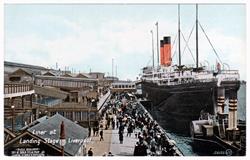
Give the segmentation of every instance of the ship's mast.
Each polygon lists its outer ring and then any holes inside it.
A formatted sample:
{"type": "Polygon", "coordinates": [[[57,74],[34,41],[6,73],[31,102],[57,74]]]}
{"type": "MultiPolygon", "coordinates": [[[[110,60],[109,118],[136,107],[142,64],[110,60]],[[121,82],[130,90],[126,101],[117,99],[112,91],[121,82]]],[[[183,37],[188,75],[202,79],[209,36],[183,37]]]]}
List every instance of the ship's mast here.
{"type": "Polygon", "coordinates": [[[153,31],[152,30],[150,31],[152,35],[152,55],[153,67],[154,69],[154,46],[153,35],[153,31]]]}
{"type": "Polygon", "coordinates": [[[112,79],[114,82],[114,58],[112,58],[112,79]]]}
{"type": "Polygon", "coordinates": [[[158,22],[156,22],[155,26],[156,24],[157,34],[157,66],[159,66],[159,45],[158,32],[158,22]]]}
{"type": "Polygon", "coordinates": [[[199,62],[198,57],[198,4],[196,4],[196,68],[200,67],[198,66],[199,62]]]}
{"type": "Polygon", "coordinates": [[[180,39],[180,4],[178,4],[178,43],[179,57],[179,66],[181,66],[181,52],[180,39]]]}

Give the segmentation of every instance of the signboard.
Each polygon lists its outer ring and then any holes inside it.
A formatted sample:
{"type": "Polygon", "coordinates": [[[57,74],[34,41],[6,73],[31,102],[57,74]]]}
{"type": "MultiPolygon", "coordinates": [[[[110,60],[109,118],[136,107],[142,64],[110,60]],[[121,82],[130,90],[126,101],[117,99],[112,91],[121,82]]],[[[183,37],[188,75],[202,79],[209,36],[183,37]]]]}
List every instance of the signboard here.
{"type": "Polygon", "coordinates": [[[45,152],[44,150],[40,150],[40,148],[16,148],[15,150],[11,151],[11,155],[14,156],[45,156],[45,152]]]}

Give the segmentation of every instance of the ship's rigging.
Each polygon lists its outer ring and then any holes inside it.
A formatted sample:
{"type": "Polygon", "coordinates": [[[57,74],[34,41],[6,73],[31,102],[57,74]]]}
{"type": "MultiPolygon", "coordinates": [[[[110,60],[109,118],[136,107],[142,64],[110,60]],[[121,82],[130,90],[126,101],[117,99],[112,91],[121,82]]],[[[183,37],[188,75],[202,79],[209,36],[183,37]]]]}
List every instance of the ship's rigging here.
{"type": "MultiPolygon", "coordinates": [[[[202,64],[199,65],[199,45],[198,47],[199,41],[198,42],[199,37],[199,27],[207,40],[213,51],[216,57],[216,61],[223,65],[226,63],[223,63],[219,55],[211,41],[203,26],[201,24],[198,18],[198,4],[196,4],[196,19],[194,24],[193,24],[190,32],[187,39],[185,38],[184,34],[181,29],[180,22],[181,22],[180,17],[181,12],[180,9],[181,9],[179,3],[178,6],[178,30],[176,35],[173,41],[173,46],[172,44],[171,49],[172,51],[175,47],[179,49],[177,50],[176,48],[171,57],[171,59],[174,59],[175,56],[177,56],[178,65],[177,65],[179,69],[183,68],[184,65],[182,65],[182,58],[187,50],[190,54],[195,64],[195,67],[192,67],[197,70],[203,69],[202,68],[202,64]],[[195,33],[196,37],[196,45],[195,49],[196,53],[196,57],[194,57],[194,55],[189,45],[190,40],[194,30],[195,27],[196,31],[195,33]],[[181,46],[181,41],[183,41],[185,43],[183,48],[181,46]],[[178,53],[178,57],[177,54],[177,52],[178,53]],[[175,42],[177,41],[178,43],[175,42]]],[[[152,59],[153,64],[153,68],[155,66],[157,66],[158,69],[160,65],[159,62],[159,53],[158,34],[158,30],[159,24],[157,21],[155,25],[156,25],[157,41],[157,65],[154,65],[154,47],[152,47],[153,57],[152,55],[153,61],[152,59]]],[[[152,42],[152,45],[154,45],[154,42],[152,42]]],[[[150,33],[153,33],[153,29],[152,32],[150,33]]]]}

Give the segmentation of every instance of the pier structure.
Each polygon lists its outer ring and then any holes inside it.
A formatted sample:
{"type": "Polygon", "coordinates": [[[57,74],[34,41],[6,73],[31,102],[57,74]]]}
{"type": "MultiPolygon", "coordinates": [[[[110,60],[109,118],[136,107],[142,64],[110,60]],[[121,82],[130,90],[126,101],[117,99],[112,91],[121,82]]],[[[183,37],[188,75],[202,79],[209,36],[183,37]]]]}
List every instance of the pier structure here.
{"type": "Polygon", "coordinates": [[[49,76],[37,75],[35,78],[35,84],[41,86],[51,86],[61,88],[67,88],[71,89],[72,88],[76,89],[86,87],[92,87],[92,88],[97,85],[97,79],[81,78],[65,77],[49,76]]]}
{"type": "MultiPolygon", "coordinates": [[[[43,122],[52,117],[59,115],[65,119],[69,120],[85,129],[89,128],[89,137],[83,142],[88,144],[86,149],[93,148],[94,155],[121,156],[133,155],[137,156],[156,155],[183,155],[179,152],[176,152],[174,145],[165,135],[163,129],[159,128],[157,123],[150,117],[143,107],[140,106],[134,95],[136,88],[134,82],[118,82],[118,78],[114,77],[110,78],[98,73],[93,73],[90,77],[84,74],[73,75],[70,73],[61,74],[63,73],[49,71],[44,68],[30,65],[16,65],[23,68],[19,69],[17,68],[6,77],[4,92],[4,108],[6,149],[10,151],[13,144],[18,148],[17,142],[23,137],[33,138],[42,142],[44,137],[40,137],[29,132],[30,129],[38,124],[51,125],[43,122]],[[162,143],[156,147],[150,139],[153,138],[163,138],[162,143]],[[101,142],[98,136],[102,129],[103,135],[101,142]],[[150,131],[145,128],[151,127],[150,131]],[[12,133],[9,129],[12,128],[12,133]],[[107,88],[113,86],[109,89],[107,88]]],[[[59,148],[49,144],[43,143],[43,147],[51,147],[56,151],[54,155],[75,155],[66,153],[67,147],[65,148],[65,152],[59,148]]],[[[85,155],[82,146],[77,155],[85,155]]],[[[50,156],[54,154],[46,149],[50,156]]],[[[47,155],[42,152],[38,155],[47,155]]]]}
{"type": "Polygon", "coordinates": [[[218,96],[217,94],[217,110],[218,114],[224,114],[224,110],[225,104],[224,105],[225,101],[225,88],[223,87],[218,87],[217,92],[218,96]]]}
{"type": "Polygon", "coordinates": [[[239,139],[240,135],[240,131],[238,127],[237,126],[238,122],[237,121],[237,92],[235,91],[231,91],[229,95],[229,106],[228,121],[227,136],[227,140],[235,142],[235,141],[239,139]]]}
{"type": "Polygon", "coordinates": [[[91,126],[95,126],[98,122],[99,124],[99,117],[100,111],[99,111],[104,104],[110,96],[110,92],[107,92],[107,93],[99,98],[99,101],[98,101],[96,106],[91,105],[87,105],[85,101],[85,103],[77,103],[67,102],[61,103],[52,107],[46,107],[40,106],[40,110],[46,112],[46,115],[51,116],[52,116],[58,113],[65,117],[67,117],[66,118],[78,123],[80,125],[86,127],[91,126]]]}
{"type": "Polygon", "coordinates": [[[11,120],[11,125],[12,131],[13,133],[16,129],[15,128],[15,120],[19,115],[23,115],[24,113],[28,113],[27,117],[27,121],[31,122],[35,119],[36,119],[34,112],[36,112],[36,107],[33,106],[32,101],[33,96],[35,92],[32,84],[25,84],[11,83],[7,83],[9,84],[4,84],[4,117],[5,121],[7,121],[11,120]]]}
{"type": "Polygon", "coordinates": [[[179,156],[183,155],[174,144],[174,141],[169,139],[162,128],[160,128],[158,124],[152,118],[142,105],[140,104],[141,103],[127,94],[133,95],[132,94],[123,92],[124,93],[113,93],[104,105],[104,107],[101,112],[99,126],[96,128],[90,128],[91,133],[87,144],[87,150],[91,148],[94,156],[149,156],[147,155],[156,156],[164,156],[168,155],[175,156],[179,156]],[[104,131],[103,132],[103,141],[100,135],[100,130],[104,131]],[[161,142],[158,140],[162,138],[161,142]],[[148,129],[146,128],[152,126],[148,129]]]}
{"type": "Polygon", "coordinates": [[[55,70],[33,65],[22,64],[10,62],[5,62],[5,72],[4,77],[5,81],[4,90],[4,108],[5,126],[8,128],[12,126],[10,121],[12,118],[13,124],[16,124],[16,129],[19,129],[23,126],[31,123],[38,118],[44,116],[51,116],[58,113],[84,126],[92,125],[97,123],[98,111],[102,105],[102,97],[109,96],[107,88],[110,83],[106,83],[106,78],[102,72],[92,72],[89,74],[82,73],[74,74],[70,72],[55,70]]]}
{"type": "Polygon", "coordinates": [[[218,87],[217,96],[217,105],[218,113],[219,129],[220,137],[223,138],[224,138],[229,141],[236,141],[237,138],[239,141],[240,131],[238,127],[237,128],[238,123],[237,114],[237,104],[238,106],[237,99],[237,90],[228,88],[230,89],[227,90],[229,104],[228,107],[228,113],[226,113],[224,112],[225,102],[225,87],[218,87]],[[227,125],[223,122],[226,120],[227,120],[227,125]]]}
{"type": "Polygon", "coordinates": [[[16,84],[5,84],[5,89],[4,112],[4,116],[6,121],[5,125],[10,127],[17,128],[14,126],[18,125],[20,130],[21,126],[28,124],[40,117],[45,115],[49,116],[53,116],[54,114],[58,113],[73,121],[77,122],[83,126],[93,125],[98,122],[98,110],[102,107],[105,100],[109,97],[110,93],[108,91],[106,94],[98,96],[97,94],[90,94],[86,91],[86,95],[91,95],[90,99],[85,98],[85,100],[73,102],[71,101],[67,102],[66,100],[70,93],[62,91],[53,87],[43,87],[30,84],[14,83],[16,84]],[[98,98],[98,102],[94,98],[98,98]],[[55,100],[51,101],[52,97],[55,100]],[[14,122],[8,122],[12,120],[14,122]]]}
{"type": "Polygon", "coordinates": [[[244,155],[246,154],[246,146],[245,142],[246,132],[246,125],[244,121],[238,120],[237,115],[237,109],[238,105],[237,94],[238,88],[232,85],[228,84],[221,85],[223,86],[218,86],[215,95],[217,95],[217,104],[215,107],[215,115],[211,115],[207,113],[203,113],[198,120],[194,120],[191,124],[191,134],[193,141],[193,147],[197,150],[204,152],[203,149],[210,145],[210,150],[206,150],[206,152],[211,152],[211,154],[214,154],[216,150],[220,150],[227,155],[233,156],[244,155]],[[228,107],[228,112],[225,111],[224,107],[228,107]],[[227,105],[226,100],[230,103],[227,105]]]}
{"type": "MultiPolygon", "coordinates": [[[[126,136],[127,132],[126,130],[124,133],[124,140],[123,144],[120,144],[119,137],[119,133],[118,135],[119,129],[117,128],[113,129],[109,128],[105,130],[104,131],[104,141],[100,141],[100,136],[96,136],[92,134],[87,145],[87,149],[92,148],[93,152],[94,152],[94,156],[132,156],[134,155],[134,148],[138,139],[135,135],[133,135],[130,137],[126,136]],[[109,155],[109,151],[112,154],[110,155],[109,155]]],[[[100,124],[106,124],[106,121],[104,120],[100,121],[103,122],[100,124]]],[[[140,132],[138,131],[140,130],[136,129],[137,132],[140,132]]]]}
{"type": "Polygon", "coordinates": [[[225,88],[223,87],[218,87],[217,92],[217,113],[218,117],[219,129],[218,127],[220,137],[225,138],[226,134],[225,133],[226,131],[224,119],[226,119],[228,116],[229,115],[224,112],[225,104],[225,88]]]}
{"type": "Polygon", "coordinates": [[[112,83],[110,88],[112,93],[116,93],[129,92],[136,92],[136,86],[134,82],[126,81],[119,81],[112,83]]]}

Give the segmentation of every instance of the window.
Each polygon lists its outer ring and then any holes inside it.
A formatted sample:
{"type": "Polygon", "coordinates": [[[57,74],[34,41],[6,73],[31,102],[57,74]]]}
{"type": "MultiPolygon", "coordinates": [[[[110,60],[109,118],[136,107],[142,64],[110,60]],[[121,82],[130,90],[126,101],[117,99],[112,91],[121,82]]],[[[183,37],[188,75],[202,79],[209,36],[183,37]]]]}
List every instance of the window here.
{"type": "Polygon", "coordinates": [[[75,121],[80,121],[81,119],[81,112],[77,111],[79,112],[75,112],[75,121]]]}
{"type": "Polygon", "coordinates": [[[81,119],[83,121],[87,121],[87,112],[81,112],[81,116],[82,114],[81,119]]]}
{"type": "Polygon", "coordinates": [[[62,111],[58,111],[58,114],[62,115],[63,116],[64,116],[64,112],[62,111]]]}
{"type": "Polygon", "coordinates": [[[51,112],[50,115],[52,116],[56,114],[56,112],[51,112]]]}
{"type": "Polygon", "coordinates": [[[95,117],[96,113],[94,112],[90,112],[90,116],[89,114],[90,120],[95,120],[95,117]]]}
{"type": "Polygon", "coordinates": [[[66,115],[65,117],[72,120],[73,116],[72,118],[72,112],[66,112],[65,111],[66,115]]]}

